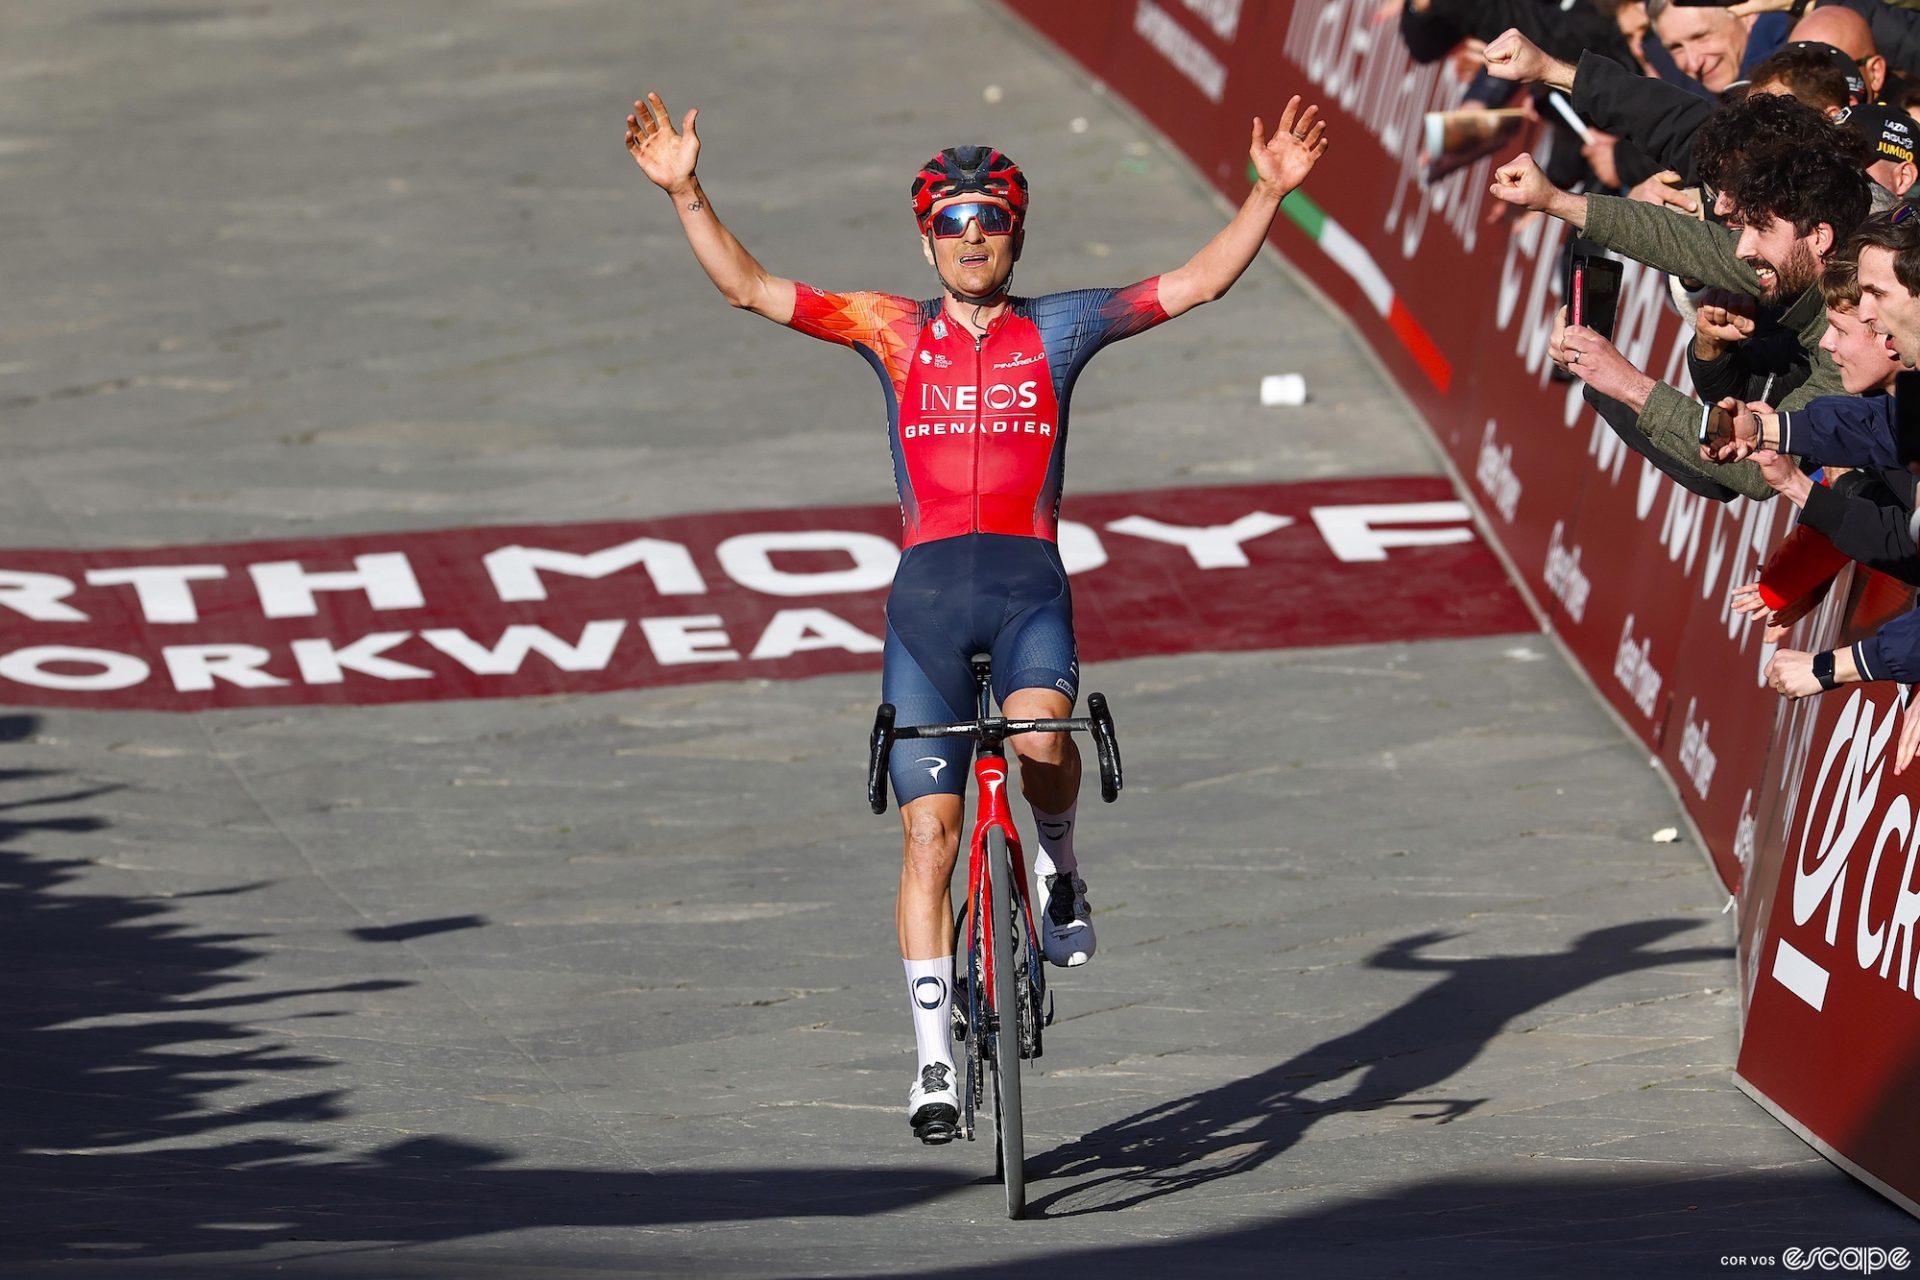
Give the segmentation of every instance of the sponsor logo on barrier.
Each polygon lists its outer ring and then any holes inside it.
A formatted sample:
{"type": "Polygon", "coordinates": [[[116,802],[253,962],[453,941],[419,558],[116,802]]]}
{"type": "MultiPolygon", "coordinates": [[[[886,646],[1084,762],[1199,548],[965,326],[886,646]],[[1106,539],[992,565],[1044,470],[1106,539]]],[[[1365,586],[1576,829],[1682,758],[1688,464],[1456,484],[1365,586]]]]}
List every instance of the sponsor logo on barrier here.
{"type": "Polygon", "coordinates": [[[1512,444],[1501,444],[1496,439],[1496,421],[1489,419],[1484,432],[1475,475],[1477,482],[1495,509],[1507,523],[1513,523],[1522,491],[1522,485],[1512,465],[1513,449],[1512,444]]]}
{"type": "Polygon", "coordinates": [[[1233,41],[1237,33],[1242,9],[1242,0],[1181,0],[1184,8],[1202,19],[1219,39],[1228,42],[1233,41]]]}
{"type": "Polygon", "coordinates": [[[1690,697],[1685,714],[1683,736],[1678,758],[1682,771],[1697,793],[1703,800],[1707,797],[1718,761],[1709,743],[1710,722],[1695,720],[1697,700],[1690,697]]]}
{"type": "Polygon", "coordinates": [[[1803,933],[1777,940],[1771,975],[1812,1008],[1823,1009],[1833,968],[1851,957],[1857,968],[1910,993],[1920,994],[1914,983],[1916,964],[1920,964],[1920,884],[1915,883],[1916,864],[1920,862],[1920,831],[1910,799],[1896,792],[1883,808],[1879,799],[1886,772],[1885,752],[1899,719],[1897,707],[1876,718],[1875,707],[1862,690],[1851,694],[1823,750],[1813,783],[1813,803],[1794,859],[1791,904],[1793,923],[1801,929],[1823,918],[1816,942],[1803,933]],[[1873,830],[1861,876],[1851,876],[1869,828],[1873,830]],[[1840,937],[1843,918],[1852,921],[1852,938],[1840,937]],[[1882,885],[1883,858],[1887,869],[1900,868],[1882,885]]]}
{"type": "Polygon", "coordinates": [[[1571,619],[1577,623],[1582,622],[1591,592],[1591,582],[1580,566],[1581,550],[1577,545],[1569,546],[1563,542],[1565,523],[1557,520],[1551,531],[1544,577],[1547,587],[1567,611],[1571,619]]]}
{"type": "Polygon", "coordinates": [[[1134,32],[1158,52],[1211,102],[1218,103],[1223,99],[1227,75],[1226,66],[1171,15],[1150,0],[1138,0],[1134,20],[1134,32]]]}
{"type": "Polygon", "coordinates": [[[1630,613],[1626,617],[1617,650],[1613,673],[1619,684],[1626,690],[1633,705],[1650,719],[1655,714],[1663,681],[1662,676],[1650,662],[1651,639],[1643,639],[1636,644],[1633,637],[1635,616],[1630,613]]]}

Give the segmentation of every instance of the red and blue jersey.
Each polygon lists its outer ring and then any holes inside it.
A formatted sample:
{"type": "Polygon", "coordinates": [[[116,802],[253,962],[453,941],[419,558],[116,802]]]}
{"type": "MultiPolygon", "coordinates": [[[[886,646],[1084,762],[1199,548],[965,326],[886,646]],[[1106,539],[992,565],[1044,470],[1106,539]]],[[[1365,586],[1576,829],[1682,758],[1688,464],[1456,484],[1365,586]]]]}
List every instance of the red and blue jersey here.
{"type": "Polygon", "coordinates": [[[1073,385],[1088,360],[1105,345],[1152,327],[1169,317],[1158,301],[1158,276],[1125,288],[1076,290],[1029,299],[1015,297],[979,341],[944,313],[940,300],[917,301],[875,292],[837,294],[798,284],[792,328],[854,349],[876,369],[887,395],[892,454],[904,521],[903,546],[974,533],[1010,534],[1054,541],[1063,475],[1068,403],[1073,385]]]}

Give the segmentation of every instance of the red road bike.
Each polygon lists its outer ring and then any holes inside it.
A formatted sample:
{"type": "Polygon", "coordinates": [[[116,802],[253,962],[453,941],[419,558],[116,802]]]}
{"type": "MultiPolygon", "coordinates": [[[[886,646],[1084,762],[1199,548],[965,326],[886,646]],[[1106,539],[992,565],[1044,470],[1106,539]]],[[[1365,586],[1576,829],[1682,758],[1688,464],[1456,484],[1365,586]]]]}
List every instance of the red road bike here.
{"type": "Polygon", "coordinates": [[[1007,738],[1029,732],[1087,732],[1092,736],[1098,757],[1102,800],[1112,803],[1124,785],[1114,722],[1102,693],[1090,694],[1085,718],[1014,720],[991,716],[991,676],[988,658],[976,655],[972,666],[977,688],[978,719],[950,724],[896,727],[894,705],[880,704],[871,737],[868,796],[874,814],[886,811],[889,754],[896,741],[942,737],[969,737],[975,744],[976,817],[971,836],[966,900],[956,919],[955,933],[968,939],[963,966],[965,1075],[962,1130],[969,1141],[975,1138],[975,1115],[991,1078],[996,1142],[996,1178],[1004,1183],[1009,1218],[1020,1219],[1025,1213],[1024,1142],[1019,1061],[1041,1057],[1043,1028],[1053,1020],[1022,849],[1007,801],[1008,768],[1003,745],[1007,738]]]}

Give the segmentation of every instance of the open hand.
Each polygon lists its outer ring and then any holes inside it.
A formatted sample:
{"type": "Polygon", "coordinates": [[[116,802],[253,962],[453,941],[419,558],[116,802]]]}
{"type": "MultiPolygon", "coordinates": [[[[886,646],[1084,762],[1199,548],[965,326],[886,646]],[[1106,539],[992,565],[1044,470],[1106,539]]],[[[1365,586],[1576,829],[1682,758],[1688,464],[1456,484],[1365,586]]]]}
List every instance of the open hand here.
{"type": "Polygon", "coordinates": [[[1632,188],[1628,194],[1628,199],[1674,208],[1694,217],[1701,213],[1699,201],[1695,194],[1682,186],[1684,179],[1677,171],[1665,170],[1651,176],[1632,188]]]}
{"type": "Polygon", "coordinates": [[[655,184],[669,191],[682,187],[692,178],[700,145],[695,129],[698,108],[687,111],[678,132],[674,129],[664,103],[657,93],[650,93],[642,100],[636,100],[633,113],[627,117],[626,146],[640,168],[655,184]]]}
{"type": "Polygon", "coordinates": [[[1328,145],[1324,120],[1316,119],[1320,108],[1313,104],[1300,112],[1301,97],[1295,94],[1288,102],[1271,139],[1263,138],[1264,124],[1258,116],[1253,119],[1250,158],[1263,184],[1276,189],[1282,198],[1302,184],[1328,145]]]}

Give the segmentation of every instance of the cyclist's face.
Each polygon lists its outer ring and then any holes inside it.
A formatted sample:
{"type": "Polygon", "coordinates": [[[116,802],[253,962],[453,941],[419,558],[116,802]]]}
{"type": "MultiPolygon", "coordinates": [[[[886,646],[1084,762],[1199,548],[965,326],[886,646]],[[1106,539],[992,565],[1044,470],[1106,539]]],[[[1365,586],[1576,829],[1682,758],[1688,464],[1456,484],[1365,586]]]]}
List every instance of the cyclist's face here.
{"type": "MultiPolygon", "coordinates": [[[[963,234],[949,237],[923,236],[923,248],[928,260],[952,286],[964,293],[975,296],[993,293],[1006,281],[1020,252],[1022,234],[1017,224],[1011,233],[988,234],[978,218],[968,220],[963,234]]],[[[936,204],[934,214],[950,206],[972,203],[1001,203],[983,200],[979,195],[967,195],[936,204]]]]}

